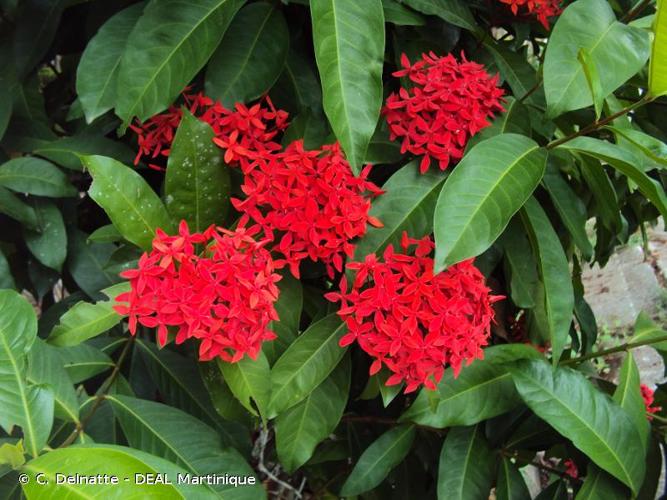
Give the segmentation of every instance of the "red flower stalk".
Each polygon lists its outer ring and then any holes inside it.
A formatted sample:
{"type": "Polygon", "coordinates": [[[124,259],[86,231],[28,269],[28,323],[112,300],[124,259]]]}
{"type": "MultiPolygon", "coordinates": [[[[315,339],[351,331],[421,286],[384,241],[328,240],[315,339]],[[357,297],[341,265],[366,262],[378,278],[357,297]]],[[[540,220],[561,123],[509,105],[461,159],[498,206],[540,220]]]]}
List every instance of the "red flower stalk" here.
{"type": "Polygon", "coordinates": [[[335,270],[342,271],[344,256],[352,257],[354,250],[351,240],[366,234],[367,224],[381,226],[380,222],[368,214],[371,206],[370,198],[383,192],[366,178],[371,170],[369,164],[358,178],[354,175],[338,144],[324,146],[319,150],[308,151],[304,149],[302,141],[295,141],[282,152],[258,152],[242,158],[241,165],[244,175],[244,181],[241,187],[246,196],[245,200],[231,199],[234,207],[262,226],[266,234],[277,241],[271,250],[283,255],[293,275],[299,278],[299,263],[307,257],[325,264],[329,274],[332,278],[335,270]]]}
{"type": "Polygon", "coordinates": [[[490,76],[480,64],[466,60],[464,54],[460,63],[452,54],[439,58],[433,52],[423,55],[421,59],[412,65],[405,53],[401,57],[402,69],[392,74],[398,77],[407,76],[414,86],[410,88],[401,88],[398,93],[392,93],[387,99],[383,112],[388,122],[391,139],[402,138],[401,151],[423,156],[420,167],[422,173],[428,170],[432,158],[437,159],[441,170],[445,170],[451,162],[461,159],[468,139],[490,124],[489,119],[496,112],[503,111],[502,103],[503,89],[498,87],[498,76],[490,76]]]}
{"type": "Polygon", "coordinates": [[[578,469],[576,465],[572,459],[566,459],[563,463],[563,464],[566,468],[565,473],[569,476],[574,479],[577,479],[579,475],[578,469]]]}
{"type": "Polygon", "coordinates": [[[120,314],[129,316],[129,330],[134,336],[138,324],[151,328],[157,327],[158,344],[166,345],[169,326],[176,331],[175,343],[180,344],[193,337],[200,340],[199,356],[201,360],[210,360],[217,357],[232,363],[240,360],[246,354],[255,360],[263,341],[275,339],[275,334],[268,329],[269,322],[279,319],[274,306],[279,293],[276,283],[282,277],[274,272],[276,264],[264,246],[266,241],[256,242],[253,237],[261,229],[257,226],[245,227],[245,221],[240,222],[237,229],[232,231],[212,226],[202,233],[190,233],[186,221],[181,221],[178,235],[170,236],[158,228],[151,253],[144,253],[139,260],[138,268],[125,271],[120,275],[130,281],[132,291],[118,295],[116,299],[120,304],[113,307],[120,314]],[[207,248],[201,256],[195,252],[196,243],[207,248]]]}
{"type": "MultiPolygon", "coordinates": [[[[648,414],[653,414],[658,412],[662,410],[662,407],[658,406],[652,406],[654,402],[654,391],[644,384],[641,384],[640,387],[642,397],[648,414]]],[[[650,415],[646,415],[650,421],[654,418],[650,415]]]]}
{"type": "MultiPolygon", "coordinates": [[[[276,110],[268,96],[263,100],[250,107],[237,103],[234,110],[230,110],[201,93],[197,94],[184,94],[183,96],[186,106],[192,114],[212,126],[216,136],[214,140],[218,145],[226,149],[225,159],[227,163],[235,162],[242,158],[280,149],[280,145],[272,141],[276,135],[287,127],[287,112],[280,110],[276,110]]],[[[143,155],[152,158],[169,155],[172,142],[181,119],[181,108],[172,105],[166,112],[154,116],[142,124],[129,126],[138,136],[139,150],[135,159],[136,165],[143,155]]],[[[148,164],[153,168],[163,170],[159,166],[148,164]]]]}
{"type": "Polygon", "coordinates": [[[340,345],[344,347],[356,341],[365,352],[375,359],[369,373],[376,374],[384,364],[392,373],[385,385],[395,385],[405,381],[407,393],[414,391],[422,384],[429,389],[435,389],[435,383],[440,381],[446,364],[450,365],[457,377],[463,363],[469,364],[476,358],[483,359],[483,346],[487,345],[494,314],[492,303],[503,298],[490,295],[484,277],[471,260],[453,266],[434,276],[432,253],[434,245],[429,236],[419,240],[410,239],[404,232],[401,244],[403,253],[397,253],[390,244],[384,252],[382,261],[374,254],[368,255],[363,262],[351,262],[346,268],[357,272],[353,281],[350,285],[345,276],[341,279],[340,292],[327,293],[326,299],[342,303],[338,313],[346,323],[349,332],[340,339],[340,345]]]}
{"type": "Polygon", "coordinates": [[[510,5],[513,13],[516,17],[519,11],[519,8],[525,6],[527,13],[535,15],[544,28],[548,30],[550,29],[549,18],[560,15],[562,11],[561,5],[563,0],[499,0],[503,3],[510,5]]]}

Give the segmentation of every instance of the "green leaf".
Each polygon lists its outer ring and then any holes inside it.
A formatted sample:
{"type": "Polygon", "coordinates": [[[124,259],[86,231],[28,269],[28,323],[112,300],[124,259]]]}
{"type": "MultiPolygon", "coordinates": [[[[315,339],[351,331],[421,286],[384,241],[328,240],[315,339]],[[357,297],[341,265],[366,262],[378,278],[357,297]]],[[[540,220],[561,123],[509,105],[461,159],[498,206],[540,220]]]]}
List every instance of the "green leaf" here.
{"type": "Polygon", "coordinates": [[[650,427],[646,414],[646,408],[641,394],[640,383],[640,375],[639,370],[633,356],[632,351],[628,351],[620,369],[618,385],[613,395],[613,400],[623,408],[632,419],[639,433],[644,450],[647,449],[650,427]]]}
{"type": "MultiPolygon", "coordinates": [[[[232,448],[222,448],[220,436],[215,430],[185,412],[163,404],[120,395],[106,396],[116,416],[131,447],[154,454],[171,462],[198,476],[217,475],[224,473],[232,475],[253,476],[253,471],[240,454],[232,448]]],[[[256,486],[243,486],[237,491],[233,485],[215,484],[203,485],[212,492],[217,491],[225,498],[224,491],[233,489],[235,494],[255,495],[250,498],[262,498],[266,494],[255,478],[256,486]]]]}
{"type": "Polygon", "coordinates": [[[25,458],[24,456],[25,452],[22,440],[20,440],[15,444],[8,442],[3,442],[0,446],[0,465],[7,465],[13,469],[17,469],[25,463],[25,458]]]}
{"type": "Polygon", "coordinates": [[[0,425],[9,435],[15,425],[21,426],[26,449],[33,456],[37,456],[46,443],[53,423],[54,401],[53,392],[41,386],[29,386],[26,380],[26,371],[27,355],[35,341],[37,333],[37,321],[32,307],[24,298],[14,291],[0,290],[0,425]]]}
{"type": "Polygon", "coordinates": [[[581,488],[574,499],[579,500],[621,500],[626,499],[630,496],[627,488],[613,477],[592,463],[589,463],[585,480],[581,488]]]}
{"type": "Polygon", "coordinates": [[[448,433],[442,448],[439,461],[438,482],[438,500],[448,500],[479,499],[488,497],[495,474],[495,457],[488,445],[479,426],[472,427],[454,427],[448,433]]]}
{"type": "Polygon", "coordinates": [[[88,242],[107,243],[112,243],[122,241],[123,239],[122,235],[118,231],[113,224],[108,224],[98,228],[89,235],[87,240],[88,242]]]}
{"type": "Polygon", "coordinates": [[[566,481],[562,479],[560,479],[553,482],[538,495],[534,500],[569,500],[568,489],[568,485],[566,481]]]}
{"type": "Polygon", "coordinates": [[[79,405],[72,381],[64,367],[58,349],[49,345],[38,337],[28,353],[28,365],[27,380],[30,384],[48,386],[53,392],[55,404],[55,416],[61,419],[79,423],[79,405]]]}
{"type": "Polygon", "coordinates": [[[114,107],[118,97],[117,92],[117,82],[121,59],[128,38],[143,11],[145,3],[140,2],[125,9],[114,15],[104,23],[97,33],[87,44],[77,68],[76,81],[76,90],[88,124],[114,107]]]}
{"type": "Polygon", "coordinates": [[[532,309],[535,305],[535,291],[538,281],[536,261],[531,250],[529,241],[518,218],[514,217],[500,239],[506,261],[508,265],[510,274],[510,287],[512,302],[521,308],[532,309]]]}
{"type": "Polygon", "coordinates": [[[588,53],[592,65],[599,69],[600,85],[600,96],[595,96],[603,99],[641,70],[649,57],[649,36],[645,30],[625,25],[617,21],[610,5],[606,0],[578,0],[567,7],[559,18],[550,35],[544,63],[544,86],[547,102],[548,115],[553,118],[568,111],[580,109],[593,104],[593,97],[587,83],[584,68],[578,60],[578,53],[582,48],[588,53]],[[607,69],[614,68],[613,72],[607,69]]]}
{"type": "Polygon", "coordinates": [[[402,3],[424,14],[437,16],[451,24],[455,25],[474,32],[479,29],[467,3],[462,0],[402,0],[402,3]]]}
{"type": "Polygon", "coordinates": [[[90,445],[76,445],[54,450],[25,464],[22,469],[28,476],[28,481],[22,487],[27,498],[87,499],[92,498],[128,498],[209,499],[218,497],[201,486],[179,484],[177,480],[178,474],[188,474],[185,470],[163,459],[144,452],[126,447],[106,444],[94,444],[90,445]],[[87,484],[84,480],[79,484],[70,484],[56,481],[56,474],[90,476],[105,474],[116,476],[119,484],[87,484]],[[172,484],[141,484],[141,479],[134,476],[139,473],[144,474],[162,474],[169,478],[172,484]],[[38,484],[37,474],[43,474],[42,480],[48,484],[38,484]]]}
{"type": "Polygon", "coordinates": [[[314,67],[311,67],[310,60],[296,50],[291,49],[288,53],[285,63],[284,69],[276,85],[281,92],[272,97],[277,105],[279,105],[279,100],[286,99],[294,107],[301,112],[307,109],[313,112],[320,112],[322,107],[322,93],[321,86],[316,74],[314,67]]]}
{"type": "MultiPolygon", "coordinates": [[[[56,350],[61,359],[63,365],[73,383],[76,384],[88,380],[94,376],[114,368],[115,364],[111,358],[104,352],[88,344],[79,344],[79,345],[68,347],[60,347],[56,350]]],[[[122,338],[123,342],[129,341],[122,338]]]]}
{"type": "Polygon", "coordinates": [[[275,304],[275,308],[280,320],[271,322],[270,327],[277,336],[275,340],[263,343],[263,350],[269,360],[269,364],[273,364],[284,352],[297,337],[300,329],[300,322],[303,305],[303,288],[301,282],[292,276],[291,273],[283,273],[283,277],[278,284],[280,292],[278,299],[275,304]]]}
{"type": "Polygon", "coordinates": [[[17,17],[17,24],[14,36],[14,52],[16,64],[16,72],[20,78],[25,77],[36,64],[40,62],[51,46],[59,26],[62,13],[67,5],[67,0],[26,0],[21,2],[17,17]]]}
{"type": "Polygon", "coordinates": [[[33,203],[34,209],[41,232],[33,231],[25,227],[23,232],[25,243],[35,257],[44,265],[59,272],[67,256],[67,235],[62,215],[56,205],[49,201],[44,199],[35,199],[33,203]]]}
{"type": "Polygon", "coordinates": [[[538,101],[537,92],[531,95],[528,95],[538,83],[536,72],[530,65],[525,54],[514,52],[506,45],[487,41],[483,45],[491,54],[496,64],[501,75],[510,87],[515,97],[515,100],[525,98],[527,102],[539,103],[540,108],[544,108],[544,98],[541,94],[538,101]]]}
{"type": "Polygon", "coordinates": [[[106,271],[105,267],[111,255],[115,250],[115,246],[111,244],[96,243],[88,244],[86,234],[76,229],[69,231],[68,240],[68,268],[77,285],[91,297],[98,297],[100,290],[111,286],[120,281],[120,277],[106,271]]]}
{"type": "Polygon", "coordinates": [[[554,363],[558,362],[568,337],[574,306],[574,292],[570,276],[569,263],[558,238],[546,214],[538,202],[532,196],[525,205],[521,213],[522,220],[530,238],[534,253],[537,257],[537,265],[543,288],[543,297],[540,295],[539,310],[544,316],[544,327],[551,343],[554,363]]]}
{"type": "Polygon", "coordinates": [[[218,366],[216,361],[205,363],[199,363],[199,370],[203,381],[208,392],[213,406],[218,414],[225,420],[237,422],[244,424],[251,425],[251,417],[247,411],[234,396],[226,383],[218,366]]]}
{"type": "Polygon", "coordinates": [[[230,179],[228,167],[223,163],[220,151],[213,143],[214,132],[208,124],[196,118],[184,109],[181,121],[172,144],[165,179],[165,197],[167,210],[175,221],[185,220],[192,232],[202,232],[212,224],[222,224],[226,217],[229,205],[230,179]]]}
{"type": "Polygon", "coordinates": [[[93,177],[93,182],[89,190],[89,194],[94,201],[104,209],[114,225],[126,239],[145,250],[150,249],[157,227],[168,233],[172,231],[173,226],[166,210],[159,198],[142,177],[135,171],[111,158],[99,156],[84,156],[81,160],[93,177]]]}
{"type": "Polygon", "coordinates": [[[540,182],[545,169],[546,153],[532,139],[515,134],[502,134],[479,143],[468,152],[447,179],[440,194],[435,211],[434,227],[436,247],[435,262],[435,271],[439,272],[448,266],[480,254],[489,248],[506,227],[512,217],[522,206],[540,182]]]}
{"type": "Polygon", "coordinates": [[[0,212],[24,224],[31,229],[39,230],[39,226],[36,214],[33,208],[25,203],[15,195],[5,188],[0,186],[0,212]]]}
{"type": "Polygon", "coordinates": [[[267,418],[273,418],[303,400],[318,386],[325,380],[338,364],[346,352],[346,348],[342,348],[337,344],[347,328],[341,321],[336,314],[332,314],[312,325],[294,341],[281,357],[277,360],[271,371],[271,394],[267,418]]]}
{"type": "Polygon", "coordinates": [[[374,488],[382,482],[395,466],[401,463],[410,450],[415,437],[416,431],[413,425],[406,425],[393,428],[383,434],[366,449],[359,459],[352,472],[343,485],[339,495],[345,497],[361,494],[374,488]]]}
{"type": "Polygon", "coordinates": [[[102,291],[110,300],[99,301],[94,304],[82,301],[78,303],[64,314],[60,319],[60,323],[53,329],[48,339],[49,344],[59,346],[74,346],[99,335],[107,331],[120,322],[122,318],[112,307],[116,304],[115,299],[119,294],[129,291],[130,287],[128,282],[122,282],[102,291]]]}
{"type": "Polygon", "coordinates": [[[620,232],[622,227],[621,212],[619,207],[617,194],[609,177],[599,161],[583,156],[580,171],[595,200],[595,207],[600,220],[604,226],[611,230],[620,232]]]}
{"type": "Polygon", "coordinates": [[[594,60],[591,56],[589,51],[584,48],[581,48],[577,55],[579,61],[583,68],[586,79],[592,98],[594,106],[596,120],[600,119],[605,98],[601,87],[600,76],[594,60]]]}
{"type": "Polygon", "coordinates": [[[60,139],[42,144],[33,149],[32,153],[43,157],[65,168],[73,170],[82,170],[80,155],[98,155],[112,157],[121,162],[131,164],[135,158],[135,154],[126,144],[95,134],[89,130],[73,136],[60,138],[60,139]]]}
{"type": "Polygon", "coordinates": [[[614,144],[602,140],[589,137],[578,137],[560,146],[561,148],[587,155],[605,162],[629,178],[638,186],[641,193],[653,203],[663,216],[667,218],[667,197],[661,185],[655,180],[649,177],[640,169],[635,166],[637,161],[634,155],[614,144]]]}
{"type": "Polygon", "coordinates": [[[667,2],[664,0],[658,0],[656,16],[653,25],[655,36],[653,43],[651,57],[649,73],[649,89],[651,94],[655,96],[663,95],[667,93],[667,2]]]}
{"type": "Polygon", "coordinates": [[[236,102],[246,102],[251,101],[265,94],[274,84],[283,70],[289,47],[289,33],[287,24],[280,10],[265,2],[257,2],[242,8],[234,18],[209,63],[206,75],[206,88],[207,94],[229,108],[233,108],[236,102]]]}
{"type": "Polygon", "coordinates": [[[390,140],[388,131],[381,125],[379,125],[372,138],[366,153],[364,164],[390,164],[399,162],[403,157],[400,144],[390,140]]]}
{"type": "Polygon", "coordinates": [[[187,3],[180,0],[151,0],[148,4],[128,38],[126,47],[121,59],[117,83],[118,93],[115,111],[127,126],[135,115],[141,122],[167,108],[206,63],[220,42],[230,22],[244,1],[240,0],[203,0],[187,3]]]}
{"type": "Polygon", "coordinates": [[[362,260],[367,255],[373,253],[380,255],[389,244],[393,244],[395,248],[399,247],[403,231],[407,231],[411,237],[420,238],[431,233],[436,200],[444,179],[442,173],[427,172],[423,175],[419,173],[417,162],[413,161],[403,167],[390,177],[383,187],[385,193],[373,202],[370,214],[380,220],[383,224],[383,228],[370,228],[367,232],[358,242],[355,249],[356,260],[362,260]]]}
{"type": "Polygon", "coordinates": [[[17,192],[50,197],[62,197],[77,196],[77,191],[69,182],[66,175],[55,166],[47,161],[32,157],[19,157],[0,165],[0,185],[17,192]]]}
{"type": "Polygon", "coordinates": [[[518,344],[491,346],[484,350],[485,359],[476,361],[462,369],[457,378],[450,367],[446,369],[442,379],[437,387],[437,391],[430,391],[423,389],[407,411],[400,417],[400,421],[410,421],[423,425],[439,428],[464,425],[471,425],[507,412],[520,404],[521,400],[514,387],[511,376],[504,364],[521,359],[538,358],[542,355],[532,347],[518,344]]]}
{"type": "Polygon", "coordinates": [[[382,0],[385,22],[391,23],[400,26],[423,26],[427,21],[419,14],[403,5],[395,0],[382,0]]]}
{"type": "Polygon", "coordinates": [[[350,384],[351,365],[349,356],[345,356],[333,372],[301,402],[278,416],[275,422],[276,442],[277,453],[281,464],[289,472],[293,472],[310,459],[317,445],[333,433],[341,418],[347,402],[350,384]]]}
{"type": "MultiPolygon", "coordinates": [[[[616,134],[635,146],[647,157],[655,163],[661,168],[667,167],[667,144],[656,138],[639,130],[631,128],[607,126],[606,128],[610,129],[616,134]]],[[[620,145],[620,141],[616,142],[620,145]]]]}
{"type": "Polygon", "coordinates": [[[509,367],[517,389],[528,406],[532,410],[584,453],[595,463],[630,487],[635,492],[640,488],[644,473],[643,449],[639,433],[633,422],[625,411],[608,396],[598,390],[580,373],[568,368],[558,368],[554,371],[544,360],[523,360],[509,367]]]}
{"type": "Polygon", "coordinates": [[[581,251],[585,260],[589,261],[593,255],[593,247],[588,238],[586,231],[587,211],[585,205],[562,176],[556,164],[551,163],[547,168],[543,181],[544,186],[549,194],[554,206],[565,226],[568,230],[574,242],[581,251]]]}
{"type": "Polygon", "coordinates": [[[16,287],[11,271],[9,264],[4,254],[0,248],[0,289],[15,289],[16,287]]]}
{"type": "Polygon", "coordinates": [[[518,469],[516,465],[511,462],[508,458],[503,457],[499,467],[496,489],[496,500],[530,500],[531,496],[521,473],[518,469]]]}
{"type": "Polygon", "coordinates": [[[260,351],[256,361],[246,356],[237,362],[231,363],[218,360],[218,366],[222,373],[225,381],[234,395],[247,410],[256,416],[258,409],[261,416],[266,417],[267,406],[269,399],[271,386],[270,382],[271,372],[268,361],[264,353],[260,351]]]}
{"type": "Polygon", "coordinates": [[[645,312],[641,312],[637,318],[634,327],[634,333],[631,340],[634,343],[651,341],[651,347],[661,352],[667,351],[667,341],[655,342],[654,339],[667,336],[667,332],[658,326],[645,312]]]}
{"type": "Polygon", "coordinates": [[[353,170],[358,172],[377,124],[382,103],[382,73],[385,45],[384,18],[381,0],[367,0],[362,4],[354,0],[310,0],[316,61],[322,83],[324,110],[353,170]]]}

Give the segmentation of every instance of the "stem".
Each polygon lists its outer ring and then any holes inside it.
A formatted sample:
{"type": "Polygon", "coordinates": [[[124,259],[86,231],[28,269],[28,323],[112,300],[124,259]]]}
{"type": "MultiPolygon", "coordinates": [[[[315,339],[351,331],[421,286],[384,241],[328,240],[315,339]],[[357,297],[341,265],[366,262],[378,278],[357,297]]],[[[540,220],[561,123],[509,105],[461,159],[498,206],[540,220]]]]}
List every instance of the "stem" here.
{"type": "Polygon", "coordinates": [[[611,348],[594,352],[583,356],[563,361],[560,365],[577,364],[587,360],[633,349],[640,346],[649,345],[665,341],[667,341],[667,334],[661,336],[636,342],[630,342],[611,348]]]}
{"type": "Polygon", "coordinates": [[[543,82],[544,81],[540,78],[531,89],[530,89],[517,101],[522,103],[529,97],[538,90],[543,82]]]}
{"type": "Polygon", "coordinates": [[[107,392],[119,374],[123,363],[129,352],[132,345],[133,345],[135,337],[133,335],[126,343],[117,361],[111,374],[104,382],[98,391],[91,409],[87,415],[81,421],[76,427],[75,429],[59,447],[62,448],[69,446],[78,438],[101,405],[105,398],[107,392]]]}
{"type": "Polygon", "coordinates": [[[652,101],[654,98],[647,94],[638,101],[623,109],[601,120],[599,120],[587,126],[575,133],[561,139],[550,142],[546,147],[548,150],[555,148],[576,138],[591,133],[595,131],[616,119],[630,112],[639,107],[652,101]]]}
{"type": "Polygon", "coordinates": [[[647,413],[647,416],[649,416],[653,418],[653,419],[662,423],[667,424],[667,418],[662,417],[658,415],[654,414],[647,413]]]}
{"type": "Polygon", "coordinates": [[[508,458],[513,458],[516,460],[521,462],[526,465],[530,465],[542,470],[558,475],[569,480],[574,480],[581,481],[580,479],[574,478],[568,474],[564,471],[538,462],[534,462],[530,460],[525,459],[518,455],[518,452],[514,452],[506,450],[499,450],[500,454],[508,458]]]}
{"type": "Polygon", "coordinates": [[[652,3],[652,0],[645,0],[640,3],[634,8],[629,11],[621,20],[621,22],[627,23],[631,21],[635,18],[647,7],[652,3]]]}

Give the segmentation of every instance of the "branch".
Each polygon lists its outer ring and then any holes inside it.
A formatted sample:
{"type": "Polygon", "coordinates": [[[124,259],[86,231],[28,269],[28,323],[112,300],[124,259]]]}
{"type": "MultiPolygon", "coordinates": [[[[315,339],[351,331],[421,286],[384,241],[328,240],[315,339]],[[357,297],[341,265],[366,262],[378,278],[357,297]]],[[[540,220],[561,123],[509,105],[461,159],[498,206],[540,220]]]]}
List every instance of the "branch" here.
{"type": "Polygon", "coordinates": [[[563,361],[560,365],[576,364],[599,357],[607,356],[607,355],[630,350],[641,346],[655,344],[661,342],[667,341],[667,334],[661,336],[636,342],[630,342],[611,348],[598,351],[582,356],[563,361]]]}
{"type": "Polygon", "coordinates": [[[265,464],[265,450],[269,440],[269,431],[268,427],[262,426],[260,429],[260,433],[258,439],[258,462],[257,469],[262,473],[266,475],[270,480],[279,485],[285,490],[291,491],[297,499],[302,499],[302,490],[305,484],[304,480],[298,489],[288,483],[281,480],[268,469],[265,464]]]}

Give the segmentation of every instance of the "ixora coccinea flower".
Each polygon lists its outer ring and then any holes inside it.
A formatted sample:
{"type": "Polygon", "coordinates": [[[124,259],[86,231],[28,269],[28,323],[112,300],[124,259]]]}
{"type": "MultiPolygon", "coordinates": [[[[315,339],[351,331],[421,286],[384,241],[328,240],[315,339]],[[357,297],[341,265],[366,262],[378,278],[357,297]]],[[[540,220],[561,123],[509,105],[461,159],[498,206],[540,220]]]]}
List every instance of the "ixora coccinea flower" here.
{"type": "Polygon", "coordinates": [[[661,411],[663,407],[657,406],[653,406],[654,402],[654,391],[644,384],[641,384],[640,387],[642,399],[643,399],[647,414],[647,418],[651,421],[653,418],[651,414],[657,413],[661,411]]]}
{"type": "Polygon", "coordinates": [[[199,339],[199,358],[204,361],[218,357],[227,362],[237,362],[246,354],[254,360],[258,354],[263,341],[272,340],[276,337],[268,328],[270,322],[278,319],[274,304],[280,294],[276,283],[282,277],[275,272],[276,264],[264,246],[268,241],[256,241],[254,237],[261,229],[257,226],[246,227],[247,220],[241,220],[236,229],[232,231],[212,226],[202,233],[190,233],[185,220],[180,223],[178,235],[169,236],[158,228],[151,252],[142,254],[137,267],[120,274],[131,283],[131,290],[118,296],[115,309],[118,313],[129,316],[129,330],[134,336],[138,324],[151,328],[157,327],[158,344],[165,346],[170,326],[176,331],[175,341],[178,345],[191,338],[199,339]]]}
{"type": "Polygon", "coordinates": [[[499,77],[489,75],[481,64],[466,60],[462,53],[460,62],[451,54],[440,57],[431,52],[412,65],[405,53],[401,57],[402,69],[392,74],[397,77],[407,77],[412,84],[409,88],[402,87],[399,92],[390,94],[382,111],[389,125],[390,139],[402,139],[401,151],[423,157],[419,168],[422,173],[427,172],[432,159],[437,160],[441,170],[445,170],[451,162],[460,160],[470,137],[490,125],[489,119],[497,112],[503,111],[502,100],[504,90],[498,86],[499,77]]]}
{"type": "Polygon", "coordinates": [[[346,346],[356,341],[365,352],[375,359],[370,368],[370,374],[377,373],[384,364],[393,373],[385,384],[392,385],[406,382],[406,393],[414,391],[422,384],[432,390],[440,379],[447,364],[458,374],[464,362],[468,364],[477,358],[483,358],[483,346],[487,345],[494,314],[492,304],[503,297],[492,296],[483,276],[470,260],[453,266],[434,276],[432,253],[434,245],[430,237],[417,240],[410,238],[404,232],[401,244],[402,252],[396,252],[390,244],[380,260],[375,254],[369,254],[363,262],[351,262],[346,267],[355,273],[351,284],[346,277],[341,278],[340,291],[326,294],[328,300],[341,303],[339,314],[348,327],[348,332],[340,341],[340,346],[346,346]]]}
{"type": "Polygon", "coordinates": [[[519,14],[519,9],[525,7],[527,13],[535,15],[544,28],[548,30],[550,29],[549,20],[550,18],[561,14],[562,10],[561,5],[563,0],[500,0],[500,2],[510,5],[513,13],[515,15],[519,14]]]}
{"type": "Polygon", "coordinates": [[[241,189],[246,196],[243,200],[231,199],[236,210],[246,214],[263,228],[266,234],[276,239],[271,249],[285,258],[293,275],[299,278],[299,263],[306,258],[325,263],[330,278],[334,276],[334,270],[343,271],[343,257],[353,257],[354,250],[353,239],[365,235],[368,223],[379,228],[381,221],[369,215],[371,198],[384,192],[366,178],[370,171],[370,165],[365,168],[359,177],[354,175],[338,143],[315,150],[305,150],[302,140],[291,143],[284,151],[254,156],[253,160],[240,163],[245,177],[241,189]]]}

